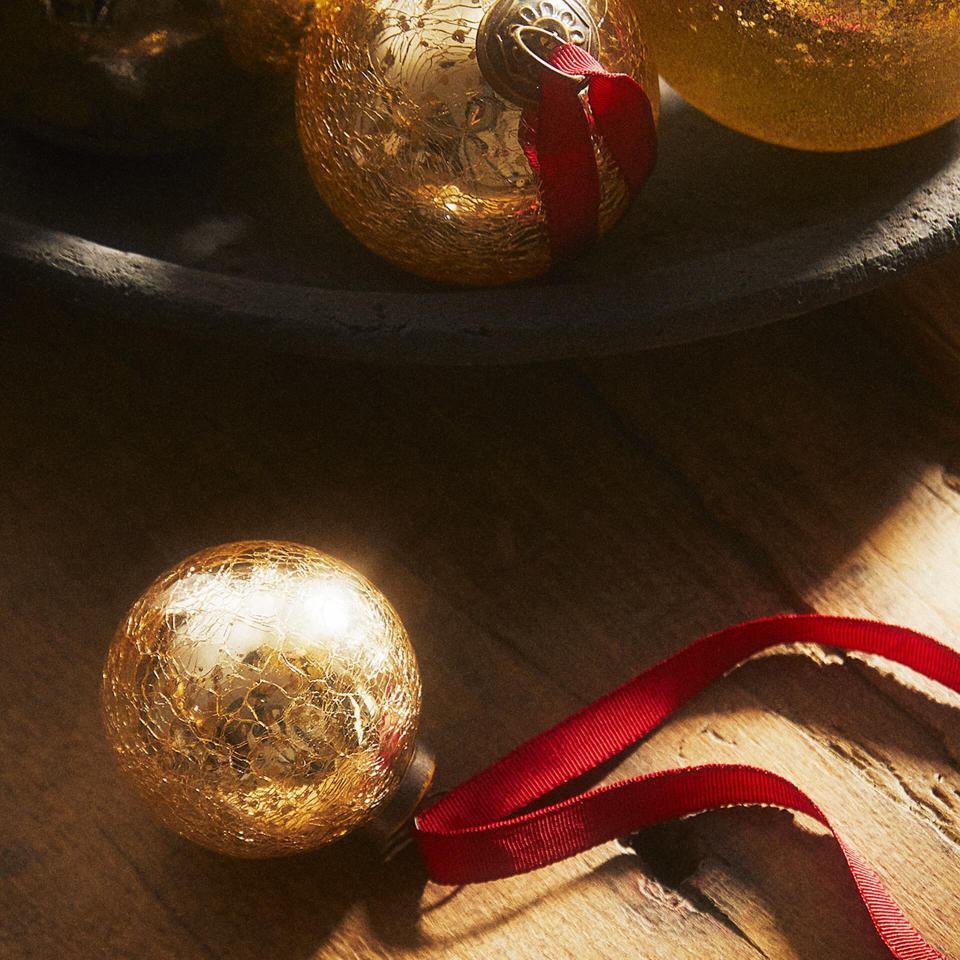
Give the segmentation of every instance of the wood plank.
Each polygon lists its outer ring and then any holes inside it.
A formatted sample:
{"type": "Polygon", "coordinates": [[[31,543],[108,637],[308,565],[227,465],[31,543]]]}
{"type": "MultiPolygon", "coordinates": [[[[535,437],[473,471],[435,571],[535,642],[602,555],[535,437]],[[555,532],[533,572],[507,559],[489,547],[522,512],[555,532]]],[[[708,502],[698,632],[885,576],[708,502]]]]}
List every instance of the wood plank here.
{"type": "MultiPolygon", "coordinates": [[[[101,736],[96,701],[101,661],[113,626],[154,574],[202,545],[264,535],[313,543],[356,565],[380,585],[399,609],[420,653],[425,689],[424,735],[439,753],[439,786],[450,786],[525,738],[702,633],[748,617],[811,609],[891,617],[955,641],[960,623],[955,578],[960,511],[944,465],[956,447],[957,421],[874,327],[875,302],[866,301],[765,330],[632,358],[494,370],[369,369],[110,326],[109,322],[61,313],[39,293],[10,291],[0,346],[0,612],[7,722],[0,726],[4,822],[0,854],[0,954],[21,957],[364,957],[623,957],[821,958],[828,950],[862,958],[883,956],[835,850],[812,824],[770,810],[724,811],[644,832],[634,856],[611,844],[536,874],[453,892],[427,884],[411,850],[384,868],[351,843],[290,860],[239,864],[205,852],[163,831],[118,779],[101,736]]],[[[878,868],[915,922],[947,953],[959,954],[957,699],[883,664],[804,651],[754,661],[717,685],[624,760],[616,774],[710,759],[763,763],[790,775],[815,796],[878,868]]]]}

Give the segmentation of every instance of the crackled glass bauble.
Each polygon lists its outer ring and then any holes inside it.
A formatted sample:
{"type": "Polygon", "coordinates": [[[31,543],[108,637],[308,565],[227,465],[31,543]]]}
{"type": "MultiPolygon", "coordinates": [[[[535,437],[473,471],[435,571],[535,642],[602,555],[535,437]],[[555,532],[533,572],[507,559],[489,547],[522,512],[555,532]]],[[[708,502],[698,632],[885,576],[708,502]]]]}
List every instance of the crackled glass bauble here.
{"type": "MultiPolygon", "coordinates": [[[[519,132],[524,105],[504,95],[510,77],[485,77],[478,62],[478,31],[494,0],[340,0],[323,5],[301,48],[297,98],[301,140],[308,165],[321,196],[350,231],[373,251],[414,273],[449,282],[491,284],[520,280],[544,272],[551,264],[545,214],[536,177],[522,148],[519,132]]],[[[597,58],[609,72],[627,73],[643,86],[657,111],[657,76],[638,26],[632,0],[522,0],[516,4],[516,21],[576,42],[581,21],[589,20],[597,58]]],[[[627,207],[628,195],[622,176],[599,141],[595,142],[600,178],[600,232],[611,226],[627,207]]]]}
{"type": "Polygon", "coordinates": [[[163,152],[215,138],[234,121],[252,87],[228,56],[222,35],[220,0],[0,0],[0,115],[41,136],[72,146],[93,150],[132,153],[163,152]]]}
{"type": "Polygon", "coordinates": [[[104,670],[102,702],[108,735],[122,767],[166,825],[210,849],[241,856],[270,856],[319,847],[362,823],[392,796],[412,758],[420,705],[420,679],[414,653],[397,614],[376,587],[348,566],[310,547],[278,542],[245,542],[216,547],[190,557],[157,579],[133,606],[113,641],[104,670]]]}
{"type": "Polygon", "coordinates": [[[960,114],[960,0],[689,0],[638,0],[642,21],[664,78],[694,105],[717,120],[744,133],[782,145],[817,150],[850,150],[888,145],[924,133],[960,114]]]}
{"type": "Polygon", "coordinates": [[[301,39],[316,10],[326,0],[223,0],[225,19],[224,26],[227,45],[236,62],[246,70],[285,72],[294,68],[301,39]]]}

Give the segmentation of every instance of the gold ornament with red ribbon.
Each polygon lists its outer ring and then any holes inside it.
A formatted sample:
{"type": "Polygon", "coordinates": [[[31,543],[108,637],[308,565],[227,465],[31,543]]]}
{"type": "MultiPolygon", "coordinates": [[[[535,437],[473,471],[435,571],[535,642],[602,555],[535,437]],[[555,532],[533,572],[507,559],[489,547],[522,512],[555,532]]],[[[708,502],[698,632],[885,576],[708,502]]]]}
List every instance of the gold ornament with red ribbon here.
{"type": "Polygon", "coordinates": [[[301,142],[317,190],[343,223],[368,247],[407,270],[443,281],[472,284],[506,284],[542,273],[554,263],[581,252],[621,216],[651,170],[656,153],[657,75],[629,0],[477,0],[452,4],[425,0],[347,0],[321,8],[301,47],[297,103],[301,142]]]}
{"type": "MultiPolygon", "coordinates": [[[[226,545],[197,553],[158,578],[129,611],[111,646],[103,676],[102,700],[108,735],[125,772],[166,824],[208,848],[241,856],[266,856],[316,848],[379,816],[383,834],[413,814],[433,771],[415,744],[420,702],[420,679],[412,648],[393,607],[364,577],[328,555],[297,544],[258,541],[226,545]]],[[[878,933],[896,960],[944,960],[907,920],[864,858],[833,828],[826,813],[800,788],[774,772],[740,764],[714,764],[655,771],[550,802],[550,797],[643,738],[716,679],[754,655],[786,643],[812,643],[889,658],[960,693],[960,653],[912,630],[867,620],[806,614],[752,621],[703,637],[518,747],[492,766],[428,803],[411,826],[428,874],[438,883],[461,884],[494,880],[540,867],[673,817],[736,804],[776,805],[812,817],[831,829],[878,933]]]]}

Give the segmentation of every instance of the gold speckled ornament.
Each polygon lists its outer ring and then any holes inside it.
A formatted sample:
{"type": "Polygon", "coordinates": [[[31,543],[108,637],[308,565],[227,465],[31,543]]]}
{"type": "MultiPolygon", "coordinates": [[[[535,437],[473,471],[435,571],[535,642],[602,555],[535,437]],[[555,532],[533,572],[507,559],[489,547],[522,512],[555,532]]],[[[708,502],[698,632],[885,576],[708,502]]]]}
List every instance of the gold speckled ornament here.
{"type": "Polygon", "coordinates": [[[884,146],[924,133],[960,114],[960,0],[689,0],[637,0],[645,30],[664,78],[694,105],[722,123],[753,136],[782,145],[817,150],[848,150],[884,146]]]}
{"type": "MultiPolygon", "coordinates": [[[[532,172],[518,136],[522,107],[503,96],[482,76],[477,57],[477,29],[494,0],[331,0],[320,11],[301,48],[297,101],[301,143],[319,193],[345,225],[369,248],[407,270],[443,281],[476,284],[506,283],[537,275],[550,267],[550,249],[538,181],[532,172]]],[[[657,75],[640,33],[632,0],[587,0],[584,4],[597,26],[597,57],[608,71],[628,73],[643,86],[657,111],[657,75]]],[[[600,177],[599,231],[607,230],[626,209],[629,197],[621,175],[601,144],[595,141],[600,177]]],[[[518,22],[562,32],[571,21],[562,1],[532,0],[517,3],[518,22]]]]}
{"type": "Polygon", "coordinates": [[[420,705],[420,680],[414,653],[398,616],[380,592],[350,567],[312,548],[279,542],[244,542],[212,548],[190,557],[157,579],[133,606],[111,645],[104,672],[102,702],[108,736],[125,771],[165,824],[198,843],[220,852],[249,857],[285,854],[318,847],[358,826],[387,801],[397,787],[413,755],[420,705]]]}
{"type": "Polygon", "coordinates": [[[253,72],[267,71],[284,72],[294,69],[301,39],[318,6],[327,0],[224,0],[224,29],[228,49],[239,66],[253,72]]]}

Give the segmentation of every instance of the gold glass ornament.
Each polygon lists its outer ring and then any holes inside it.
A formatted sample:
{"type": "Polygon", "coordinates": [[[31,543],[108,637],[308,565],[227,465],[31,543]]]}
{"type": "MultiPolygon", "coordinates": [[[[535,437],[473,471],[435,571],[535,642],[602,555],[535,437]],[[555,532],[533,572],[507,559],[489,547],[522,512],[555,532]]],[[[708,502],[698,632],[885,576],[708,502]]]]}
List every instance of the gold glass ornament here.
{"type": "Polygon", "coordinates": [[[252,857],[291,853],[320,846],[366,821],[396,790],[413,756],[420,704],[420,679],[414,653],[397,614],[379,591],[350,567],[310,547],[278,542],[243,542],[208,549],[185,560],[157,579],[134,605],[113,640],[103,675],[102,704],[108,735],[122,767],[165,824],[199,844],[224,853],[252,857]]]}
{"type": "Polygon", "coordinates": [[[255,72],[266,71],[285,72],[294,69],[300,42],[317,6],[326,0],[224,0],[224,27],[227,46],[236,63],[244,69],[255,72]]]}
{"type": "MultiPolygon", "coordinates": [[[[507,283],[540,274],[551,265],[548,235],[538,184],[521,145],[519,130],[524,104],[508,99],[509,77],[484,75],[478,62],[478,35],[494,0],[338,0],[322,6],[301,47],[297,101],[301,143],[319,193],[350,231],[376,253],[412,272],[444,281],[474,284],[507,283]]],[[[632,0],[515,0],[512,23],[546,29],[562,39],[592,45],[606,70],[629,74],[641,84],[658,110],[657,74],[639,30],[632,0]],[[591,22],[592,38],[584,38],[579,28],[585,14],[591,22]]],[[[595,141],[600,177],[599,231],[607,230],[625,210],[629,199],[622,177],[600,142],[595,141]]]]}
{"type": "Polygon", "coordinates": [[[163,152],[218,136],[236,117],[253,88],[230,59],[222,38],[220,0],[0,0],[0,115],[45,138],[84,149],[130,153],[163,152]]]}
{"type": "Polygon", "coordinates": [[[665,79],[695,106],[722,123],[753,136],[782,145],[815,150],[850,150],[888,145],[924,133],[960,114],[960,0],[676,0],[637,0],[643,25],[665,79]]]}

